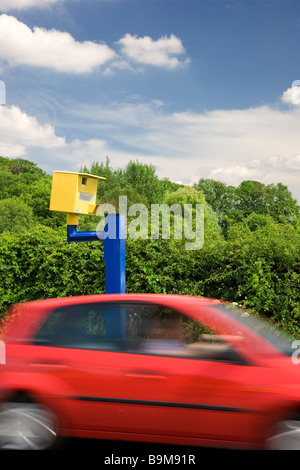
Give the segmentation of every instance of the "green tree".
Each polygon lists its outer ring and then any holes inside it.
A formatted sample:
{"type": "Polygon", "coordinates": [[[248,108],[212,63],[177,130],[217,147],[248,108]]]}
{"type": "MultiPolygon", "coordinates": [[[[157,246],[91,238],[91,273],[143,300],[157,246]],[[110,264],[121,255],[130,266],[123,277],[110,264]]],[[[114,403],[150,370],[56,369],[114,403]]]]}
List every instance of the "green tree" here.
{"type": "Polygon", "coordinates": [[[66,223],[66,215],[58,212],[49,211],[51,193],[52,177],[49,175],[45,174],[24,188],[23,189],[22,197],[26,204],[32,208],[33,215],[37,224],[42,224],[46,226],[53,227],[58,227],[66,223]]]}
{"type": "Polygon", "coordinates": [[[128,196],[128,204],[141,203],[149,206],[154,203],[158,203],[162,201],[165,193],[165,182],[159,179],[155,173],[154,166],[132,161],[129,162],[125,169],[113,169],[110,165],[110,159],[107,157],[105,162],[94,162],[91,166],[90,171],[86,166],[80,170],[86,172],[99,176],[105,177],[106,181],[98,183],[98,197],[99,203],[108,203],[117,204],[119,196],[128,196]]]}
{"type": "Polygon", "coordinates": [[[227,186],[225,183],[211,179],[205,179],[201,178],[198,183],[193,186],[196,189],[204,193],[206,202],[208,203],[217,214],[221,216],[228,215],[231,211],[234,205],[235,195],[235,188],[232,186],[227,186]]]}
{"type": "Polygon", "coordinates": [[[6,170],[1,170],[0,168],[0,199],[4,199],[12,197],[19,197],[22,193],[24,190],[24,183],[20,177],[19,175],[15,175],[10,172],[6,170]]]}
{"type": "Polygon", "coordinates": [[[276,184],[278,185],[271,184],[267,186],[270,200],[270,208],[269,212],[272,217],[276,220],[281,222],[288,221],[294,224],[300,223],[300,207],[297,202],[293,197],[287,186],[286,186],[281,183],[276,184]]]}
{"type": "Polygon", "coordinates": [[[300,208],[288,188],[281,183],[266,185],[257,181],[247,180],[242,182],[238,187],[228,186],[224,183],[210,179],[200,179],[198,183],[194,185],[194,188],[203,192],[207,202],[217,214],[219,222],[222,227],[225,234],[233,223],[239,222],[252,214],[268,215],[278,222],[288,222],[297,225],[300,221],[300,208]]]}
{"type": "Polygon", "coordinates": [[[105,162],[94,162],[91,166],[90,171],[86,166],[81,171],[106,178],[105,181],[98,181],[98,189],[97,193],[98,197],[98,203],[104,203],[102,202],[108,203],[110,202],[107,196],[111,191],[120,186],[120,179],[117,171],[113,169],[110,165],[110,160],[107,156],[105,162]]]}
{"type": "Polygon", "coordinates": [[[33,212],[31,208],[20,198],[9,198],[7,199],[0,200],[0,233],[7,231],[15,233],[24,233],[34,225],[34,221],[33,212]]]}
{"type": "Polygon", "coordinates": [[[232,186],[229,186],[222,182],[211,179],[200,179],[198,183],[193,186],[196,190],[203,192],[206,201],[217,215],[218,221],[223,230],[225,235],[231,223],[233,223],[242,220],[243,214],[242,212],[236,204],[236,188],[232,186]]]}
{"type": "Polygon", "coordinates": [[[277,184],[265,185],[263,183],[255,181],[244,181],[236,188],[235,195],[235,203],[237,207],[242,213],[244,218],[254,213],[259,214],[270,215],[275,221],[282,222],[296,222],[300,214],[300,209],[287,187],[280,183],[277,184]]]}
{"type": "Polygon", "coordinates": [[[19,158],[11,159],[4,157],[0,157],[0,171],[7,171],[15,175],[18,174],[23,174],[25,173],[33,175],[37,177],[44,175],[45,173],[44,171],[37,167],[37,165],[31,161],[19,158]]]}
{"type": "Polygon", "coordinates": [[[137,192],[145,197],[149,205],[162,202],[165,192],[164,187],[164,183],[160,180],[156,174],[155,167],[152,165],[143,164],[137,161],[130,161],[124,170],[120,174],[123,186],[129,185],[137,191],[137,192]]]}

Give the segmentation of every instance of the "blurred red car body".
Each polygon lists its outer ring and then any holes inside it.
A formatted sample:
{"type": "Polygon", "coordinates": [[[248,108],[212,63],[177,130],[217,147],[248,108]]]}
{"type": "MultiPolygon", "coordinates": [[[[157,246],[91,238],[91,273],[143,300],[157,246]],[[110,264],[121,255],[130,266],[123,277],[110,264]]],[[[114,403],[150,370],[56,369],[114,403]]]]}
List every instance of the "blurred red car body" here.
{"type": "Polygon", "coordinates": [[[81,437],[234,448],[300,448],[300,383],[299,366],[292,359],[292,342],[275,344],[266,333],[265,326],[247,313],[215,300],[169,295],[116,294],[55,299],[24,303],[13,307],[6,316],[0,331],[0,339],[5,346],[5,359],[0,366],[0,448],[41,449],[48,448],[61,436],[81,437]]]}

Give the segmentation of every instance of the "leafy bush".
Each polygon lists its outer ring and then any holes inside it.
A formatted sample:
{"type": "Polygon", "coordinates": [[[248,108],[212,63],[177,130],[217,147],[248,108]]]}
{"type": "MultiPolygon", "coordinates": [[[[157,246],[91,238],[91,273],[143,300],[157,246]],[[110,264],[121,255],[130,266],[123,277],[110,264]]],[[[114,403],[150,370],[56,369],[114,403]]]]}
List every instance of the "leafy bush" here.
{"type": "Polygon", "coordinates": [[[2,312],[13,303],[46,298],[99,293],[104,293],[104,269],[103,248],[101,243],[67,243],[65,231],[58,231],[38,225],[35,229],[22,234],[3,234],[0,239],[0,308],[2,312]]]}

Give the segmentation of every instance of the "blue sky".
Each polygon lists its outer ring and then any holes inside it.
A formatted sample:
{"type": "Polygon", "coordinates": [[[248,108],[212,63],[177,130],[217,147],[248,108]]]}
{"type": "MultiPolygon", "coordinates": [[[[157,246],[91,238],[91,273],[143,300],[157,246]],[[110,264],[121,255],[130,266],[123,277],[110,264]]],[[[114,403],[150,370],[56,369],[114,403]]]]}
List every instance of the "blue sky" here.
{"type": "Polygon", "coordinates": [[[300,202],[300,1],[224,0],[0,0],[0,79],[6,84],[6,104],[0,105],[0,156],[28,158],[49,173],[56,170],[79,171],[81,165],[90,166],[93,161],[103,161],[108,156],[114,168],[124,167],[132,159],[155,166],[158,176],[192,185],[204,176],[235,185],[246,179],[262,180],[265,184],[283,182],[300,202]]]}

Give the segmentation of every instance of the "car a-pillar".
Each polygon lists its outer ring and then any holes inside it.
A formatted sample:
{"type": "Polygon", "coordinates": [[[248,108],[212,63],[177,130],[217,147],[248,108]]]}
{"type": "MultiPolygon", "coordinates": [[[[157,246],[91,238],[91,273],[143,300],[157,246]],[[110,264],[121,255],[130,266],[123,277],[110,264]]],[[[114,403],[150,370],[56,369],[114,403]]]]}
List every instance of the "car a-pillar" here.
{"type": "MultiPolygon", "coordinates": [[[[105,225],[103,231],[77,231],[80,214],[89,215],[95,215],[100,206],[96,204],[97,188],[97,184],[99,180],[105,180],[105,178],[85,173],[79,173],[58,171],[53,173],[50,203],[50,210],[67,213],[67,242],[103,241],[104,245],[105,277],[105,294],[122,294],[126,292],[126,271],[125,216],[117,213],[105,215],[105,225]]],[[[123,337],[125,330],[125,315],[122,310],[118,311],[106,312],[105,319],[106,336],[123,337]]]]}

